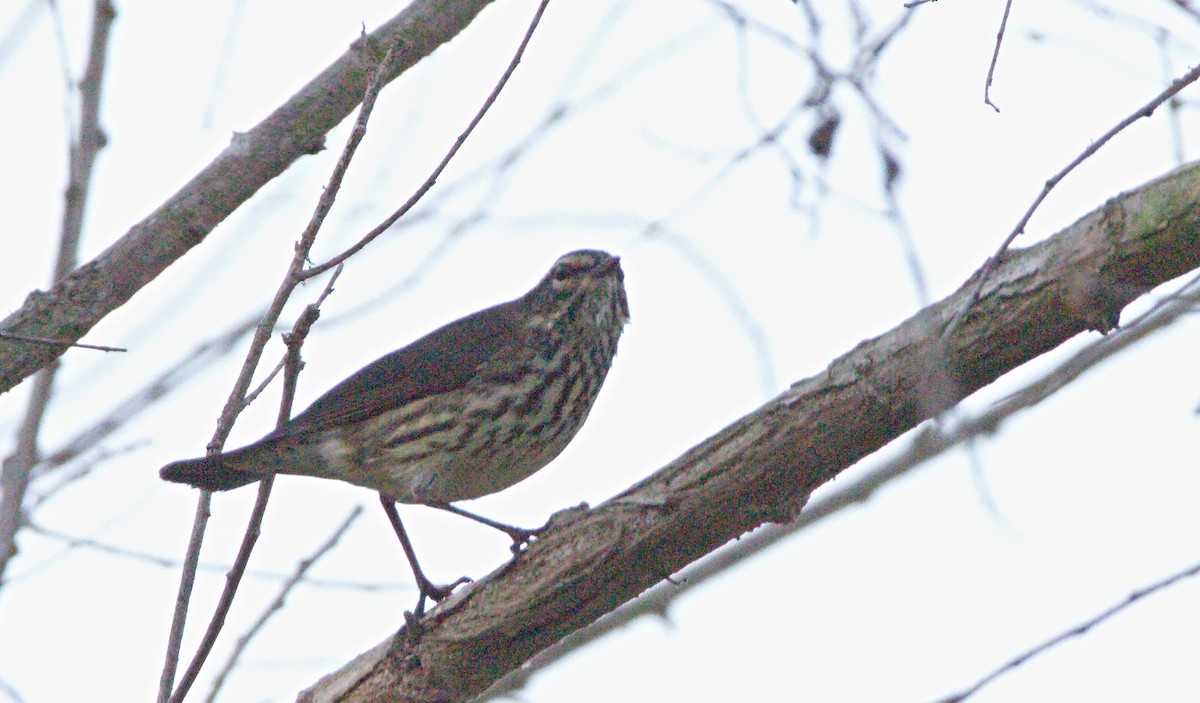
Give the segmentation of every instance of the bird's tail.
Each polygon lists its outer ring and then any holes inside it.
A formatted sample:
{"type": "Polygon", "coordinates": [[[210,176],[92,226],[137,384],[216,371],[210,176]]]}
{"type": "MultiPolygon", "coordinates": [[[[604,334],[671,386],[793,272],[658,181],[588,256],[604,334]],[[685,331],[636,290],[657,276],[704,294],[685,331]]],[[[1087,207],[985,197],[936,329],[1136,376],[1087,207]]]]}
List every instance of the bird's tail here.
{"type": "Polygon", "coordinates": [[[189,484],[194,487],[210,491],[221,491],[234,489],[262,479],[264,475],[232,468],[228,455],[216,455],[207,457],[174,462],[160,469],[160,477],[166,481],[189,484]]]}

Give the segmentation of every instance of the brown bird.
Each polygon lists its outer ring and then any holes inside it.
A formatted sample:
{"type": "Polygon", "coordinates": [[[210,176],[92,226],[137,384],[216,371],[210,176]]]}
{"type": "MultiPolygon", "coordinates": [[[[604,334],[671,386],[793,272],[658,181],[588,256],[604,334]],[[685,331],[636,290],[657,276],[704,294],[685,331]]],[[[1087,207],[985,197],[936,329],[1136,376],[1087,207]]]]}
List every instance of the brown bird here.
{"type": "Polygon", "coordinates": [[[458,584],[435,586],[421,571],[394,506],[396,501],[442,508],[506,531],[518,546],[536,532],[510,527],[464,511],[449,504],[490,494],[513,485],[547,465],[566,447],[585,421],[609,369],[629,313],[619,258],[598,250],[578,250],[560,257],[538,284],[525,295],[456,320],[366,366],[320,397],[307,409],[254,444],[227,453],[172,463],[159,471],[163,479],[213,491],[230,490],[259,480],[269,474],[292,474],[337,479],[378,491],[411,565],[421,591],[416,612],[420,616],[427,596],[440,601],[458,584]]]}

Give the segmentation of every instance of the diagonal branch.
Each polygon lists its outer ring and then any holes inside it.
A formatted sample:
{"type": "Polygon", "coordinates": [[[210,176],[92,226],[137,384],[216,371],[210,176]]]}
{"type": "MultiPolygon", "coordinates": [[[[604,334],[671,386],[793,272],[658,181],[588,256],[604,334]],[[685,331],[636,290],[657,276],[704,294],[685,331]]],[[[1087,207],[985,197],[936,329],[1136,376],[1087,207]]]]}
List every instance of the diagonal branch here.
{"type": "Polygon", "coordinates": [[[674,575],[671,581],[663,581],[586,628],[578,630],[543,651],[488,689],[477,701],[510,698],[533,676],[592,642],[648,614],[666,617],[670,606],[688,592],[726,573],[732,568],[853,505],[869,502],[876,492],[939,455],[961,445],[995,433],[1009,418],[1046,400],[1096,366],[1148,336],[1162,330],[1194,312],[1200,304],[1200,276],[1194,276],[1185,286],[1121,329],[1086,346],[1040,378],[994,402],[984,412],[966,417],[957,413],[953,423],[927,423],[911,436],[905,448],[898,454],[864,471],[851,481],[841,478],[836,490],[827,493],[818,501],[809,502],[795,522],[769,525],[722,547],[674,575]]]}
{"type": "MultiPolygon", "coordinates": [[[[79,340],[101,319],[119,307],[194,246],[200,243],[218,224],[298,158],[322,150],[325,134],[340,122],[360,103],[372,69],[384,49],[396,45],[404,47],[386,80],[391,81],[464,29],[491,0],[416,0],[381,27],[354,43],[343,55],[264,120],[245,133],[238,133],[223,152],[167,201],[98,256],[57,281],[49,291],[32,291],[20,309],[0,321],[0,330],[10,334],[71,342],[79,340]]],[[[0,344],[0,394],[8,390],[61,355],[67,347],[1,339],[0,344]]]]}
{"type": "Polygon", "coordinates": [[[288,596],[298,584],[304,581],[309,569],[326,554],[334,548],[363,510],[361,503],[355,507],[327,539],[314,553],[299,562],[294,572],[280,587],[275,597],[244,634],[238,637],[231,652],[215,677],[206,701],[213,703],[218,697],[225,682],[238,663],[242,655],[253,639],[259,634],[274,615],[283,609],[288,596]]]}
{"type": "Polygon", "coordinates": [[[1144,598],[1161,592],[1186,580],[1200,576],[1200,564],[1193,564],[1173,574],[1132,592],[1122,601],[1113,605],[1101,612],[1065,631],[1060,633],[1017,655],[1001,665],[960,692],[938,699],[937,703],[960,703],[978,692],[1005,674],[1014,671],[1031,660],[1048,652],[1074,637],[1080,637],[1138,603],[1144,598]]]}
{"type": "Polygon", "coordinates": [[[301,277],[306,280],[338,266],[365,247],[389,229],[415,206],[435,184],[440,176],[493,105],[514,73],[548,5],[548,0],[541,1],[514,55],[494,87],[473,118],[430,174],[406,202],[353,245],[324,263],[310,267],[302,273],[301,277]]]}
{"type": "MultiPolygon", "coordinates": [[[[397,57],[394,46],[383,52],[364,94],[358,117],[310,220],[296,245],[291,263],[266,313],[260,321],[238,377],[217,422],[217,428],[208,445],[209,453],[220,452],[236,418],[250,401],[247,392],[265,346],[285,304],[301,281],[300,274],[326,216],[330,212],[352,159],[365,135],[367,122],[378,96],[397,57]]],[[[226,585],[195,655],[176,686],[174,679],[201,547],[210,511],[211,492],[201,490],[186,554],[160,682],[159,702],[184,700],[204,664],[223,626],[260,531],[261,523],[273,485],[273,476],[266,476],[259,483],[255,505],[233,568],[227,576],[226,585]]],[[[300,347],[319,314],[319,306],[330,293],[341,271],[339,265],[316,302],[310,305],[296,322],[291,335],[285,335],[288,352],[286,356],[284,389],[278,420],[280,426],[290,418],[297,378],[301,368],[300,347]]]]}
{"type": "MultiPolygon", "coordinates": [[[[100,123],[100,101],[108,54],[110,31],[116,13],[109,0],[97,0],[94,4],[89,59],[80,88],[81,107],[79,133],[71,142],[68,181],[53,280],[58,280],[76,266],[84,213],[90,189],[94,164],[105,142],[100,123]]],[[[50,365],[68,346],[8,339],[7,343],[0,343],[0,356],[5,349],[27,346],[46,353],[46,363],[29,371],[41,370],[36,378],[19,431],[14,452],[3,460],[0,473],[0,578],[17,552],[16,536],[24,521],[23,510],[32,472],[38,461],[38,445],[42,421],[52,396],[58,366],[50,365]]],[[[0,377],[4,374],[4,363],[0,361],[0,377]]],[[[58,339],[52,332],[49,337],[58,339]]]]}
{"type": "Polygon", "coordinates": [[[1193,163],[1112,200],[1041,244],[1008,252],[992,271],[977,302],[948,336],[943,333],[976,286],[974,276],[949,297],[929,306],[885,335],[861,343],[816,376],[802,381],[620,495],[595,508],[581,507],[556,514],[546,532],[514,561],[443,602],[422,621],[423,632],[400,632],[301,694],[301,701],[428,700],[466,701],[545,648],[723,544],[767,522],[787,522],[794,518],[813,490],[865,456],[1025,362],[1090,329],[1108,330],[1128,303],[1158,285],[1200,266],[1200,164],[1193,163]]]}

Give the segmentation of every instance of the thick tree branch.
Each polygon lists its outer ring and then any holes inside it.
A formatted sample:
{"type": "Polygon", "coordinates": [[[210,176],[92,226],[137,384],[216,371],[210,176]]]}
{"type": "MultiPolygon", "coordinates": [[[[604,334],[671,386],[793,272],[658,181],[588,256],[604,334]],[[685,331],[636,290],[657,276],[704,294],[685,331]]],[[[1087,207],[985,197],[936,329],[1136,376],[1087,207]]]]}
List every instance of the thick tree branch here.
{"type": "Polygon", "coordinates": [[[531,678],[590,643],[649,614],[670,620],[670,607],[684,595],[784,541],[853,506],[867,503],[881,490],[932,459],[966,443],[996,434],[1010,418],[1043,402],[1082,377],[1088,371],[1148,337],[1193,314],[1200,304],[1200,276],[1194,275],[1182,289],[1159,301],[1153,308],[1129,323],[1124,323],[1118,332],[1095,340],[1039,378],[996,401],[978,414],[955,413],[949,422],[928,423],[909,435],[906,445],[891,457],[865,469],[861,463],[855,479],[840,478],[836,490],[827,491],[819,502],[809,502],[796,520],[789,523],[768,525],[726,545],[676,573],[671,581],[662,581],[609,614],[542,651],[496,683],[474,702],[511,698],[531,678]]]}
{"type": "MultiPolygon", "coordinates": [[[[491,0],[416,0],[379,29],[355,42],[348,51],[283,105],[248,132],[235,135],[229,147],[176,194],[97,257],[59,280],[48,292],[32,291],[21,308],[0,322],[0,330],[13,334],[72,342],[84,336],[99,320],[129,300],[133,295],[204,238],[233,211],[301,156],[321,150],[325,134],[342,120],[359,104],[372,70],[387,47],[401,46],[389,82],[462,30],[491,0]]],[[[68,347],[0,339],[0,394],[8,390],[59,356],[68,347]]]]}
{"type": "Polygon", "coordinates": [[[804,380],[622,494],[593,509],[577,508],[556,515],[549,528],[518,559],[446,600],[421,622],[421,633],[403,630],[299,695],[301,701],[466,701],[545,647],[608,612],[699,557],[764,523],[791,521],[814,489],[863,457],[1023,363],[1087,330],[1111,330],[1123,306],[1152,288],[1200,266],[1200,164],[1191,164],[1111,201],[1043,243],[1006,253],[984,284],[982,295],[948,336],[943,332],[977,285],[974,277],[948,298],[931,305],[883,336],[862,342],[815,377],[804,380]]]}

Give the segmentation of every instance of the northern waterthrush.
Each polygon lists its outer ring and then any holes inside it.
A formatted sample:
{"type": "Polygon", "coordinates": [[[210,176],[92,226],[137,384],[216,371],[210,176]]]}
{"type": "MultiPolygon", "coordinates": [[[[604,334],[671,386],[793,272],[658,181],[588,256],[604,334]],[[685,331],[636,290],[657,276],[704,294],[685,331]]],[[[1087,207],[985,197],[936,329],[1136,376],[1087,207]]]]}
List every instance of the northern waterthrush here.
{"type": "Polygon", "coordinates": [[[304,411],[254,444],[223,454],[172,463],[159,471],[163,479],[218,492],[252,483],[271,473],[333,478],[379,491],[421,587],[418,615],[427,596],[439,600],[452,588],[434,586],[421,572],[394,507],[395,501],[445,508],[509,532],[517,543],[530,534],[455,509],[450,503],[492,494],[519,482],[545,466],[561,452],[584,423],[608,371],[629,313],[619,258],[598,250],[578,250],[560,257],[539,283],[525,295],[456,320],[368,365],[323,395],[304,411]]]}

